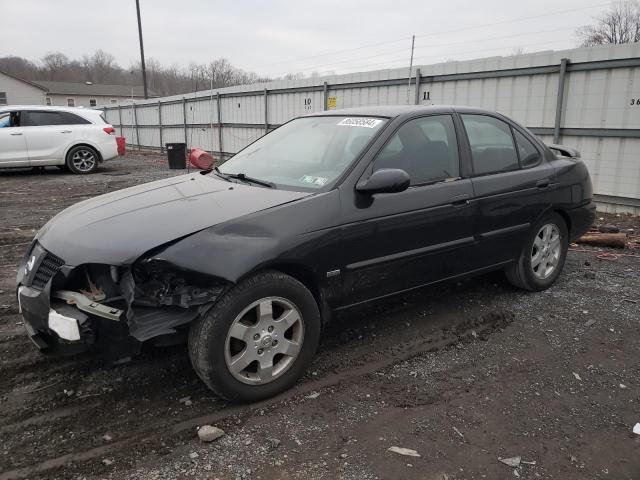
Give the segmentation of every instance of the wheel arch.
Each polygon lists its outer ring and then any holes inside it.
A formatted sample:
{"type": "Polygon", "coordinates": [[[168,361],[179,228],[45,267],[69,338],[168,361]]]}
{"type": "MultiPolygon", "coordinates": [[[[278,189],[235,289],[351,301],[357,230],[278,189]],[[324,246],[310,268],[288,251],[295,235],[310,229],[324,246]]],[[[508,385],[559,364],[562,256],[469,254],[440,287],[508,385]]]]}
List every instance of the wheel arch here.
{"type": "Polygon", "coordinates": [[[570,239],[571,237],[572,228],[571,223],[571,219],[569,215],[565,210],[561,209],[556,209],[552,212],[561,216],[565,222],[569,236],[570,239]]]}
{"type": "Polygon", "coordinates": [[[67,148],[65,152],[64,157],[66,163],[69,152],[74,148],[77,147],[82,146],[90,148],[97,154],[99,162],[103,162],[102,153],[101,155],[100,149],[96,146],[92,144],[85,141],[74,143],[73,143],[67,148]]]}
{"type": "Polygon", "coordinates": [[[565,209],[561,208],[558,206],[550,206],[537,216],[536,220],[530,225],[531,231],[534,227],[541,219],[550,214],[556,214],[560,216],[565,222],[569,236],[571,238],[571,220],[570,216],[565,209]]]}
{"type": "Polygon", "coordinates": [[[324,293],[318,278],[312,268],[301,263],[290,261],[275,261],[261,266],[242,277],[245,278],[267,270],[275,270],[290,276],[304,285],[311,293],[315,300],[320,312],[323,325],[328,322],[331,316],[331,309],[326,301],[324,293]]]}

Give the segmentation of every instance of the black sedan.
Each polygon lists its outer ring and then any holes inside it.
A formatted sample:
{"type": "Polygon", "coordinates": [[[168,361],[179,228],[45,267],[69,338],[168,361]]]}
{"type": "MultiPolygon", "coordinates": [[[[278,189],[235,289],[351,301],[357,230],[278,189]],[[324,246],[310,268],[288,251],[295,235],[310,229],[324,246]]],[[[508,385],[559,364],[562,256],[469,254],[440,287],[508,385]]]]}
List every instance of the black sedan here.
{"type": "Polygon", "coordinates": [[[323,326],[336,311],[434,283],[501,269],[514,286],[535,292],[550,287],[561,273],[570,241],[588,230],[595,216],[589,172],[575,150],[557,145],[547,147],[525,128],[497,113],[462,107],[379,107],[332,111],[295,119],[256,141],[216,169],[140,185],[84,201],[63,211],[40,230],[21,264],[17,279],[18,299],[28,334],[41,349],[57,352],[94,348],[112,362],[130,358],[146,342],[165,344],[187,338],[193,368],[215,393],[230,400],[251,401],[271,396],[291,386],[311,363],[323,326]]]}

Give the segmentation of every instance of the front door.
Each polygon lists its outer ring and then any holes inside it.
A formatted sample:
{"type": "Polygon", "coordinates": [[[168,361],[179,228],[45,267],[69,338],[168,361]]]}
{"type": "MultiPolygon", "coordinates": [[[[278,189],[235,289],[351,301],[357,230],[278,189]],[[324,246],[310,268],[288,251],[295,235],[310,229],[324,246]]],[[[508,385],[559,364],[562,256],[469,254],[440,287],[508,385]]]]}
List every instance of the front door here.
{"type": "Polygon", "coordinates": [[[21,126],[20,117],[22,112],[16,111],[6,111],[0,113],[0,167],[14,167],[29,166],[29,160],[25,132],[25,128],[21,126]]]}
{"type": "Polygon", "coordinates": [[[411,186],[401,193],[366,195],[356,192],[345,192],[341,199],[342,216],[345,221],[341,229],[343,267],[343,305],[348,306],[457,275],[467,270],[468,246],[473,242],[471,200],[473,196],[471,180],[460,178],[459,148],[452,115],[432,115],[411,120],[403,124],[380,151],[365,176],[380,168],[401,168],[410,175],[411,186]]]}

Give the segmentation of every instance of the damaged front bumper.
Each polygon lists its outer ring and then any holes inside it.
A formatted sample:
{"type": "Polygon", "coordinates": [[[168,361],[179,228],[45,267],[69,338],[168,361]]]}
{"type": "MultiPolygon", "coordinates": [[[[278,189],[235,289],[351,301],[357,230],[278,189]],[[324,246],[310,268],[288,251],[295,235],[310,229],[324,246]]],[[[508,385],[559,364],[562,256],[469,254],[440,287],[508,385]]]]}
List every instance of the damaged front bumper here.
{"type": "Polygon", "coordinates": [[[27,334],[34,344],[41,350],[47,350],[55,348],[64,343],[79,343],[83,340],[82,333],[83,328],[89,317],[77,309],[62,303],[58,304],[50,302],[48,291],[39,290],[29,286],[19,285],[17,293],[19,308],[27,334]]]}
{"type": "Polygon", "coordinates": [[[142,342],[162,336],[164,344],[171,337],[183,337],[181,327],[190,323],[210,307],[226,287],[221,284],[195,286],[184,278],[185,272],[176,273],[166,265],[146,264],[132,268],[93,264],[70,266],[48,252],[36,242],[20,267],[18,275],[17,299],[27,334],[40,350],[73,353],[95,346],[104,351],[119,352],[113,356],[126,357],[138,352],[142,342]],[[49,259],[53,256],[57,259],[55,264],[49,259]]]}
{"type": "Polygon", "coordinates": [[[80,293],[71,291],[60,290],[53,292],[52,297],[65,301],[67,305],[75,305],[80,312],[74,310],[66,315],[60,313],[53,308],[50,308],[48,316],[48,325],[49,329],[56,333],[61,339],[69,341],[81,341],[81,326],[84,326],[87,318],[82,312],[116,322],[120,321],[125,311],[116,308],[101,304],[80,293]]]}

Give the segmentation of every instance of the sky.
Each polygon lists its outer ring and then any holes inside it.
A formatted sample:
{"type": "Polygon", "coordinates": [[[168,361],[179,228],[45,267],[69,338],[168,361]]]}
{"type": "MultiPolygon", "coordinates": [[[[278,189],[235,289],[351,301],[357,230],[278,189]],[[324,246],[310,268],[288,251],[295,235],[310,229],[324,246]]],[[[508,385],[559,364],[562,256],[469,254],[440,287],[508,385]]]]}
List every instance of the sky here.
{"type": "MultiPolygon", "coordinates": [[[[190,62],[204,63],[223,56],[240,68],[272,77],[301,72],[305,75],[354,72],[409,66],[412,34],[416,36],[414,65],[512,54],[516,51],[530,52],[571,48],[578,45],[575,28],[593,23],[593,17],[607,8],[608,2],[593,0],[481,1],[447,0],[443,1],[375,0],[325,0],[321,1],[287,0],[260,1],[256,0],[140,0],[146,58],[154,58],[166,65],[188,66],[190,62]]],[[[125,68],[140,60],[135,0],[0,0],[0,56],[17,55],[36,61],[48,52],[59,51],[74,59],[101,49],[114,55],[118,64],[125,68]]]]}

